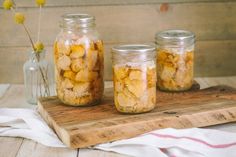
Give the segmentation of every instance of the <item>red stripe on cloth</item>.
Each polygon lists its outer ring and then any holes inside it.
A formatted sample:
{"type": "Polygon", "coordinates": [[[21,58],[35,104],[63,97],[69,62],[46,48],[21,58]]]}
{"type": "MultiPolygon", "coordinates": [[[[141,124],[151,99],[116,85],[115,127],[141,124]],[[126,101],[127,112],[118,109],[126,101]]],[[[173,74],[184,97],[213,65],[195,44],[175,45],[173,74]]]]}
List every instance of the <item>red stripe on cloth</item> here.
{"type": "Polygon", "coordinates": [[[148,133],[148,134],[156,136],[161,138],[165,138],[180,139],[186,139],[197,142],[203,144],[212,148],[227,148],[232,146],[236,146],[236,142],[231,143],[227,144],[224,144],[214,145],[200,139],[190,137],[184,136],[179,137],[171,135],[167,135],[154,133],[148,133]]]}

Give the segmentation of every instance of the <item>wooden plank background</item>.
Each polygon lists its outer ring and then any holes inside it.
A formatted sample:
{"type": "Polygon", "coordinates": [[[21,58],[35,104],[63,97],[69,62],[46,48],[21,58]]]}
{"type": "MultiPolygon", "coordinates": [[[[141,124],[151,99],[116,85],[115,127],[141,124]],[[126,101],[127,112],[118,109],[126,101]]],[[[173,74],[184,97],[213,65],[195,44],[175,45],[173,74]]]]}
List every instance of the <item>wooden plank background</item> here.
{"type": "MultiPolygon", "coordinates": [[[[56,36],[60,30],[58,23],[62,14],[66,13],[85,12],[96,16],[97,27],[105,43],[105,76],[106,80],[111,80],[111,59],[110,48],[114,45],[122,43],[150,43],[154,42],[154,37],[155,33],[162,30],[175,28],[180,29],[187,29],[195,32],[197,36],[195,66],[195,76],[223,76],[236,74],[236,51],[236,0],[142,0],[51,0],[47,0],[47,5],[43,9],[42,18],[43,16],[41,37],[46,46],[48,55],[47,58],[51,62],[53,53],[52,46],[56,36]],[[169,4],[169,9],[166,11],[161,11],[160,9],[164,2],[169,4]]],[[[23,83],[23,75],[22,68],[23,64],[27,59],[30,46],[26,35],[22,27],[15,24],[13,20],[12,13],[4,10],[0,7],[0,83],[8,82],[19,83],[23,83]]],[[[36,40],[38,8],[34,5],[34,0],[15,0],[19,7],[19,11],[24,12],[26,16],[26,24],[29,28],[35,40],[36,40]]]]}

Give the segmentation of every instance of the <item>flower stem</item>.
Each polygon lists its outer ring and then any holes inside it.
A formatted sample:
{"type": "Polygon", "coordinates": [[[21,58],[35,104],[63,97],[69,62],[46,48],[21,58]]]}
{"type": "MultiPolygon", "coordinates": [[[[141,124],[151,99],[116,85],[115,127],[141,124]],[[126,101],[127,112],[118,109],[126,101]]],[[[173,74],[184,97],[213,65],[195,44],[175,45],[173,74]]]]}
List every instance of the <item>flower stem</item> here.
{"type": "Polygon", "coordinates": [[[17,8],[16,4],[14,0],[12,0],[13,4],[13,8],[17,9],[17,8]]]}
{"type": "Polygon", "coordinates": [[[30,41],[32,47],[35,52],[36,49],[34,45],[33,41],[29,33],[29,32],[24,23],[22,24],[27,34],[30,41]]]}
{"type": "MultiPolygon", "coordinates": [[[[35,47],[33,41],[27,28],[23,22],[22,26],[23,25],[25,32],[26,32],[29,39],[32,47],[35,52],[36,48],[35,47]]],[[[13,7],[12,6],[11,10],[13,13],[14,15],[16,11],[14,10],[17,10],[13,7]]],[[[14,1],[13,2],[15,5],[14,1]]],[[[16,8],[16,5],[15,6],[16,8]]]]}
{"type": "Polygon", "coordinates": [[[37,39],[38,43],[40,41],[40,37],[41,23],[41,11],[42,13],[41,9],[42,11],[42,7],[40,4],[39,8],[39,12],[38,23],[38,34],[37,39]]]}
{"type": "MultiPolygon", "coordinates": [[[[22,24],[27,35],[29,39],[34,52],[35,53],[39,68],[41,76],[42,76],[46,96],[50,96],[50,92],[48,78],[47,74],[45,74],[45,76],[42,68],[39,63],[40,63],[40,58],[39,53],[36,52],[36,47],[35,49],[34,43],[27,28],[25,24],[24,23],[22,24]]],[[[41,14],[42,6],[40,5],[39,11],[38,32],[38,36],[37,40],[39,41],[40,40],[41,18],[41,14]]],[[[13,4],[13,7],[11,7],[11,11],[12,11],[14,15],[17,12],[15,11],[17,8],[16,3],[12,0],[13,4]]],[[[40,88],[40,94],[42,97],[41,89],[41,85],[40,88]]],[[[38,89],[36,88],[37,91],[35,92],[38,92],[38,89]]],[[[47,73],[47,71],[45,72],[47,73]]],[[[39,86],[38,84],[37,86],[39,86]]],[[[37,81],[38,83],[38,80],[37,81]]]]}
{"type": "MultiPolygon", "coordinates": [[[[46,96],[50,96],[50,91],[49,87],[48,80],[45,76],[43,71],[41,67],[40,66],[39,64],[39,68],[44,84],[43,82],[44,85],[46,96]]],[[[40,57],[38,53],[36,53],[36,57],[38,64],[40,61],[40,57]]]]}

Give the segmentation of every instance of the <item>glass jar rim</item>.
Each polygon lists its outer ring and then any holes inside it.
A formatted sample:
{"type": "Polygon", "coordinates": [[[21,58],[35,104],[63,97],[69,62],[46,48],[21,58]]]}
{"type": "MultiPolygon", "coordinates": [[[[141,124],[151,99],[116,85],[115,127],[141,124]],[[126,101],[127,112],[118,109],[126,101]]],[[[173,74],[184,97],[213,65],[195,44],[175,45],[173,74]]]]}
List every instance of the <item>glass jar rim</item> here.
{"type": "Polygon", "coordinates": [[[112,52],[116,53],[125,54],[130,53],[128,54],[133,53],[139,53],[152,52],[156,50],[154,49],[156,49],[154,45],[142,44],[127,44],[123,45],[119,45],[112,47],[112,52]]]}
{"type": "Polygon", "coordinates": [[[70,14],[65,14],[61,16],[62,18],[62,20],[60,22],[60,26],[63,27],[72,27],[70,28],[74,27],[85,28],[93,26],[95,26],[95,17],[91,15],[84,13],[68,13],[70,14]]]}
{"type": "Polygon", "coordinates": [[[140,44],[128,44],[126,45],[118,45],[113,47],[112,50],[112,58],[113,62],[137,63],[137,62],[141,63],[144,62],[155,59],[156,53],[155,51],[156,49],[154,45],[140,44]]]}
{"type": "Polygon", "coordinates": [[[155,37],[157,45],[158,44],[167,43],[171,44],[184,45],[189,44],[193,44],[195,40],[195,34],[192,32],[187,30],[175,29],[170,29],[172,30],[167,30],[156,33],[155,37]]]}
{"type": "Polygon", "coordinates": [[[42,50],[42,51],[38,53],[32,50],[31,52],[30,50],[28,55],[31,59],[35,59],[37,54],[38,54],[38,55],[40,59],[44,59],[46,54],[46,50],[42,50]]]}

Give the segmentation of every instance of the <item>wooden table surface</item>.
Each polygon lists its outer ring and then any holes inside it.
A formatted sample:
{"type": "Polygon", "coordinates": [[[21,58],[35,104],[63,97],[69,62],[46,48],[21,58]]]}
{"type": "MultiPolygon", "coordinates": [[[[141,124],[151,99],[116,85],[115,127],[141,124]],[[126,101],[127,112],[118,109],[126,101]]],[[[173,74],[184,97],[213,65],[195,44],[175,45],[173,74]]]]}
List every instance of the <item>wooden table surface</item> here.
{"type": "MultiPolygon", "coordinates": [[[[47,147],[31,140],[20,138],[0,137],[0,157],[124,157],[126,156],[110,152],[106,152],[98,150],[86,149],[80,149],[56,148],[47,147]]],[[[35,106],[31,105],[26,102],[24,98],[23,85],[19,84],[20,85],[11,85],[11,86],[2,98],[0,98],[0,107],[7,107],[28,108],[35,108],[35,106]]],[[[229,77],[222,77],[200,78],[196,78],[197,82],[200,82],[201,88],[205,88],[211,86],[222,84],[232,86],[236,88],[236,76],[229,77]]],[[[232,132],[236,132],[236,123],[232,123],[228,124],[220,125],[209,127],[210,128],[228,131],[232,132]]],[[[111,87],[113,83],[109,82],[106,82],[106,87],[111,87]]]]}

